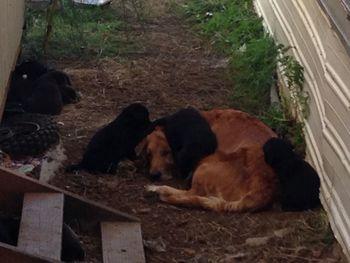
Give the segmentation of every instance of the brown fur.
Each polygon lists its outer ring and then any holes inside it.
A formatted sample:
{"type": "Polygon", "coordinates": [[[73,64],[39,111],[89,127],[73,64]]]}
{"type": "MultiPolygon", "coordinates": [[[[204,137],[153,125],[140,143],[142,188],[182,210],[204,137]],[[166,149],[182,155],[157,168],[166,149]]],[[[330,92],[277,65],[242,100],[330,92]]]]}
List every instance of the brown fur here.
{"type": "Polygon", "coordinates": [[[218,150],[219,150],[225,153],[231,153],[240,148],[258,144],[263,145],[270,137],[276,137],[276,134],[267,126],[259,120],[244,112],[231,109],[226,109],[222,110],[203,111],[202,113],[203,117],[207,120],[216,136],[218,141],[218,150]]]}
{"type": "MultiPolygon", "coordinates": [[[[193,175],[191,190],[181,190],[166,186],[161,186],[149,185],[145,189],[158,193],[162,201],[173,204],[200,207],[216,211],[254,211],[262,209],[271,203],[277,188],[277,180],[271,168],[265,163],[262,148],[263,143],[269,138],[276,136],[271,129],[258,120],[243,112],[232,110],[214,110],[206,112],[202,112],[203,116],[207,119],[212,129],[216,135],[219,143],[218,151],[202,160],[197,167],[193,175]]],[[[170,167],[171,159],[164,158],[160,153],[169,151],[165,136],[161,136],[162,130],[158,129],[146,137],[146,148],[149,154],[150,168],[163,169],[162,171],[171,173],[166,167],[170,167]]]]}
{"type": "Polygon", "coordinates": [[[158,172],[162,173],[162,179],[170,179],[174,170],[174,162],[171,154],[171,150],[169,145],[167,142],[163,129],[157,126],[154,131],[146,137],[144,142],[145,144],[144,148],[146,149],[147,158],[149,162],[149,166],[150,168],[149,173],[152,174],[158,172]]]}

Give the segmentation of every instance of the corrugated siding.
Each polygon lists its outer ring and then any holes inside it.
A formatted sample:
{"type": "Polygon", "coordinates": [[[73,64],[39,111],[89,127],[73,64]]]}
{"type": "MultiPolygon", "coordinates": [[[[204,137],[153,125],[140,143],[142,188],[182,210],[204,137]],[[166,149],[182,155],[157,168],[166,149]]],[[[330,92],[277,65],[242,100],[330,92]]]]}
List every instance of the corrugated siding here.
{"type": "Polygon", "coordinates": [[[0,3],[0,117],[2,114],[3,104],[5,100],[6,94],[6,89],[10,73],[15,61],[17,55],[21,37],[22,33],[22,29],[24,21],[24,0],[1,0],[0,3]]]}
{"type": "Polygon", "coordinates": [[[305,68],[305,89],[310,93],[310,108],[311,112],[306,124],[305,131],[307,146],[307,157],[320,174],[322,182],[322,196],[324,206],[329,215],[335,235],[344,248],[347,255],[350,260],[350,59],[342,43],[333,29],[326,15],[315,0],[255,0],[257,10],[264,18],[265,25],[278,41],[288,46],[294,46],[292,52],[295,57],[305,68]]]}

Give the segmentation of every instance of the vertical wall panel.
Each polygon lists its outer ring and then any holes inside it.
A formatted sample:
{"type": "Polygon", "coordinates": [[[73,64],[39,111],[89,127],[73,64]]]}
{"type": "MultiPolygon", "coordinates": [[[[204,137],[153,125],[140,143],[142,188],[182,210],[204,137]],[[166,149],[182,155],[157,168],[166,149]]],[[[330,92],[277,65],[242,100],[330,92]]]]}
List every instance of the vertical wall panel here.
{"type": "Polygon", "coordinates": [[[311,113],[306,121],[305,134],[307,145],[307,157],[317,170],[321,177],[323,201],[324,206],[329,216],[335,235],[343,247],[345,252],[350,260],[350,119],[350,58],[327,16],[320,7],[317,0],[255,0],[256,9],[263,17],[267,28],[277,41],[287,46],[294,46],[292,53],[305,69],[305,90],[309,92],[311,113]]]}
{"type": "Polygon", "coordinates": [[[24,0],[1,0],[0,3],[0,117],[1,117],[6,96],[6,89],[8,84],[9,76],[16,59],[18,52],[21,38],[22,34],[22,30],[24,21],[24,0]]]}

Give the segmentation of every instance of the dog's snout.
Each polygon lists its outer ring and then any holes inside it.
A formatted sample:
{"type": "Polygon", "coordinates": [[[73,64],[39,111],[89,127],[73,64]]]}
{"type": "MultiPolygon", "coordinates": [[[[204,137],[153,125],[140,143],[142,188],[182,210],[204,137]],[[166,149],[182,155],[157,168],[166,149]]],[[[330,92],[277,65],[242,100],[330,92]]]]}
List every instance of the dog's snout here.
{"type": "Polygon", "coordinates": [[[161,178],[161,174],[162,176],[161,172],[157,171],[156,172],[152,172],[150,173],[150,177],[152,181],[159,181],[161,178]]]}

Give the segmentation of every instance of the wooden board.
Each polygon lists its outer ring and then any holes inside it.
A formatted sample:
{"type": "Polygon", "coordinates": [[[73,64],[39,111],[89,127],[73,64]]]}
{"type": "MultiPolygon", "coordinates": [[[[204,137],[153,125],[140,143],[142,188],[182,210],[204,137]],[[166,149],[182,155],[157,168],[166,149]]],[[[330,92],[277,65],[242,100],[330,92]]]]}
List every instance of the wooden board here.
{"type": "Polygon", "coordinates": [[[129,263],[144,263],[145,259],[143,245],[140,223],[136,222],[102,222],[101,225],[102,242],[103,262],[106,263],[114,263],[118,262],[129,263]]]}
{"type": "Polygon", "coordinates": [[[88,200],[80,196],[73,194],[61,189],[39,181],[24,175],[19,174],[6,168],[0,167],[0,182],[7,182],[5,183],[0,183],[0,192],[3,196],[0,195],[0,203],[1,207],[6,206],[12,206],[17,209],[21,202],[19,200],[25,192],[42,192],[63,193],[65,196],[65,203],[64,205],[65,209],[64,214],[66,222],[72,219],[94,220],[103,221],[139,221],[139,219],[133,216],[108,207],[96,202],[88,200]]]}
{"type": "Polygon", "coordinates": [[[58,261],[51,259],[43,257],[35,256],[29,254],[22,251],[16,247],[5,244],[0,242],[0,256],[1,262],[12,263],[24,263],[22,262],[29,263],[58,263],[62,261],[58,261]]]}
{"type": "Polygon", "coordinates": [[[56,260],[60,260],[61,256],[62,231],[63,217],[64,195],[60,193],[26,193],[24,196],[18,243],[18,247],[28,253],[51,258],[56,260]]]}

